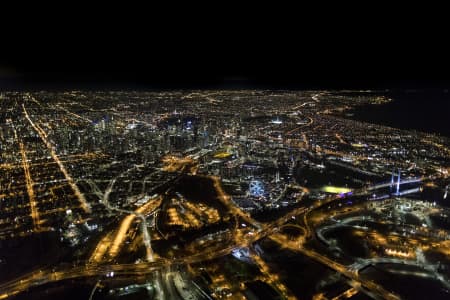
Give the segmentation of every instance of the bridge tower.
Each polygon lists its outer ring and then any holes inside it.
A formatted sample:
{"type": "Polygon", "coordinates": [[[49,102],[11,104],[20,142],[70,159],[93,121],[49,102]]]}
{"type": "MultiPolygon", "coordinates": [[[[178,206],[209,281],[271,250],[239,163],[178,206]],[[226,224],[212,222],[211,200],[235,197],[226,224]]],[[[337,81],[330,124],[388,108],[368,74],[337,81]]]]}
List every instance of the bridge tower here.
{"type": "Polygon", "coordinates": [[[391,194],[395,185],[396,190],[395,194],[398,195],[399,195],[400,186],[401,178],[401,170],[399,169],[398,168],[396,173],[394,169],[392,170],[391,181],[391,186],[390,184],[391,194]]]}

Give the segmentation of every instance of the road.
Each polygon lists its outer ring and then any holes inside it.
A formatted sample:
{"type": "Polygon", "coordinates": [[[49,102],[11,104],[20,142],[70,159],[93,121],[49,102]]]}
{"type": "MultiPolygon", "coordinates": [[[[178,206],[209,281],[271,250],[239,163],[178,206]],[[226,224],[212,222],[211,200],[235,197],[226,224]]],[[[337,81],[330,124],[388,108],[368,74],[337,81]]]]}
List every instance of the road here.
{"type": "Polygon", "coordinates": [[[127,215],[122,221],[117,231],[115,238],[111,241],[102,239],[96,248],[89,261],[97,263],[101,262],[103,255],[107,249],[104,248],[109,248],[109,257],[116,257],[118,254],[123,244],[127,237],[127,233],[131,225],[136,217],[140,218],[141,222],[141,230],[143,237],[144,244],[146,248],[146,259],[151,262],[154,260],[153,255],[153,251],[151,247],[151,242],[150,235],[148,232],[148,226],[145,215],[150,214],[157,210],[161,203],[163,197],[159,196],[157,199],[149,198],[147,202],[134,211],[117,208],[113,206],[109,203],[109,196],[117,179],[124,174],[134,169],[136,167],[132,167],[112,180],[110,182],[107,188],[102,195],[95,183],[91,181],[89,182],[94,188],[93,190],[98,192],[98,196],[102,196],[102,204],[109,210],[116,211],[127,214],[127,215]]]}
{"type": "MultiPolygon", "coordinates": [[[[294,245],[283,236],[277,233],[280,227],[288,221],[294,216],[302,215],[305,216],[313,210],[326,204],[341,198],[337,196],[331,196],[325,200],[319,201],[309,208],[303,207],[297,208],[278,219],[272,222],[263,224],[258,222],[242,211],[231,201],[231,197],[225,194],[220,185],[219,178],[215,177],[211,177],[214,181],[214,185],[218,192],[218,195],[222,203],[234,214],[239,216],[246,222],[256,228],[252,235],[246,234],[236,240],[232,244],[224,245],[222,249],[212,252],[207,250],[190,256],[168,260],[159,258],[152,261],[135,264],[125,264],[103,265],[90,264],[79,266],[63,268],[56,271],[49,269],[44,269],[24,275],[9,282],[0,285],[0,299],[3,299],[34,287],[52,282],[83,277],[87,277],[104,276],[110,272],[114,272],[115,276],[131,275],[146,275],[158,270],[172,266],[190,264],[211,260],[220,257],[230,254],[233,250],[248,246],[265,237],[269,236],[279,242],[284,246],[300,252],[331,268],[349,278],[361,283],[361,285],[385,299],[398,299],[397,296],[385,290],[380,286],[371,281],[363,280],[345,266],[341,265],[322,255],[312,250],[307,249],[297,243],[294,245]]],[[[306,223],[306,237],[311,236],[311,230],[306,223]]],[[[108,195],[109,188],[105,194],[106,200],[108,195]]]]}
{"type": "Polygon", "coordinates": [[[85,212],[90,213],[91,209],[89,204],[82,193],[80,191],[78,187],[69,173],[59,158],[52,143],[47,139],[47,135],[44,130],[37,125],[33,121],[30,117],[26,109],[24,104],[22,104],[23,112],[25,117],[36,132],[37,132],[41,139],[47,147],[53,160],[56,162],[67,181],[81,205],[81,206],[85,212]]]}
{"type": "MultiPolygon", "coordinates": [[[[174,259],[169,261],[161,258],[156,259],[152,262],[144,262],[136,264],[123,264],[105,265],[89,264],[81,266],[70,267],[59,269],[55,272],[51,269],[44,269],[24,275],[9,282],[0,285],[0,299],[6,295],[6,297],[25,291],[33,287],[53,282],[84,277],[89,277],[104,276],[113,271],[115,275],[119,277],[125,275],[146,275],[162,268],[179,265],[191,264],[210,260],[230,254],[235,249],[248,246],[260,239],[278,231],[278,227],[287,222],[293,216],[305,212],[307,209],[302,207],[294,210],[281,218],[269,224],[265,225],[253,235],[248,235],[243,238],[237,243],[225,247],[212,253],[208,251],[185,257],[174,259]]],[[[108,278],[110,281],[114,278],[108,278]]]]}
{"type": "MultiPolygon", "coordinates": [[[[392,186],[396,184],[396,182],[392,183],[393,182],[385,182],[387,183],[382,183],[373,185],[367,188],[367,190],[373,190],[382,188],[392,186]]],[[[417,177],[419,178],[414,178],[404,179],[400,181],[400,185],[404,184],[420,182],[424,180],[424,178],[422,177],[417,177]]]]}
{"type": "MultiPolygon", "coordinates": [[[[30,202],[30,206],[31,214],[35,231],[40,231],[40,220],[39,213],[33,187],[34,183],[30,173],[30,170],[28,160],[25,149],[24,144],[20,141],[20,151],[22,158],[22,163],[25,176],[25,180],[27,189],[28,197],[30,202]]],[[[15,128],[14,130],[15,135],[17,139],[15,128]]]]}
{"type": "Polygon", "coordinates": [[[294,251],[299,252],[338,272],[348,278],[360,283],[364,287],[368,289],[372,292],[384,299],[395,300],[401,299],[398,296],[386,290],[381,286],[372,281],[363,279],[343,265],[340,264],[332,260],[327,257],[307,248],[303,247],[301,243],[289,241],[283,236],[279,234],[276,234],[269,237],[284,247],[294,251]]]}
{"type": "MultiPolygon", "coordinates": [[[[139,166],[135,165],[118,175],[110,181],[104,193],[103,194],[93,180],[85,180],[90,186],[94,194],[98,196],[104,206],[109,210],[127,214],[127,215],[122,221],[117,231],[116,235],[112,240],[110,233],[99,242],[89,261],[95,263],[99,263],[101,262],[106,251],[109,249],[109,257],[113,258],[117,256],[122,246],[126,239],[128,230],[137,216],[141,221],[141,230],[145,248],[146,246],[146,257],[147,261],[153,261],[153,251],[151,247],[151,239],[148,230],[148,224],[146,220],[146,216],[155,212],[161,204],[162,198],[161,196],[156,199],[150,197],[146,203],[134,211],[117,208],[109,203],[109,197],[118,179],[128,173],[136,169],[139,166]]],[[[145,184],[145,177],[143,180],[143,184],[145,184]]]]}

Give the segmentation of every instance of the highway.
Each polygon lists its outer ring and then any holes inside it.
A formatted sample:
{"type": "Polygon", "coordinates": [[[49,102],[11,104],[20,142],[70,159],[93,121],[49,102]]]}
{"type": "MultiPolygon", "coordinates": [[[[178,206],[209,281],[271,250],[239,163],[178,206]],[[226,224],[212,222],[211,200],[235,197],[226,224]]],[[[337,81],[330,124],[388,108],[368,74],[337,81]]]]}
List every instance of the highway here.
{"type": "MultiPolygon", "coordinates": [[[[89,264],[81,266],[70,267],[59,269],[56,272],[51,269],[44,269],[24,275],[9,282],[0,285],[0,300],[27,290],[33,287],[53,282],[84,277],[101,277],[114,271],[114,276],[119,276],[148,275],[155,271],[172,266],[190,264],[202,262],[210,260],[230,254],[233,250],[249,246],[255,242],[265,237],[269,236],[283,246],[302,253],[333,269],[347,277],[361,283],[361,285],[385,299],[398,299],[397,296],[385,290],[380,286],[371,281],[365,281],[347,267],[339,264],[324,256],[312,250],[307,249],[301,246],[303,244],[290,242],[282,235],[277,233],[280,227],[288,221],[294,216],[302,215],[306,218],[307,213],[330,202],[340,199],[338,196],[333,195],[325,200],[319,201],[309,208],[301,207],[293,210],[282,217],[270,223],[260,223],[253,219],[239,208],[231,201],[231,197],[225,194],[221,187],[220,182],[218,177],[209,177],[212,178],[220,200],[235,215],[237,215],[257,229],[251,234],[235,234],[241,237],[234,240],[234,243],[226,245],[221,249],[213,252],[207,250],[196,254],[171,260],[158,258],[153,261],[144,262],[136,264],[119,264],[107,265],[89,264]]],[[[311,230],[306,223],[306,232],[305,237],[311,236],[311,230]]],[[[108,189],[105,194],[106,200],[108,192],[112,189],[108,189]]],[[[110,281],[114,278],[108,278],[110,281]]]]}
{"type": "Polygon", "coordinates": [[[398,296],[386,290],[381,286],[369,280],[365,280],[361,278],[356,274],[350,270],[345,266],[338,263],[332,260],[327,257],[307,248],[303,247],[301,243],[289,241],[283,236],[279,234],[275,234],[269,237],[274,241],[278,243],[283,247],[287,248],[293,251],[299,252],[307,256],[332,269],[340,273],[346,277],[360,283],[364,287],[374,293],[381,298],[386,299],[392,300],[396,300],[400,299],[398,296]]]}
{"type": "MultiPolygon", "coordinates": [[[[146,258],[149,262],[153,260],[153,251],[151,247],[150,235],[147,230],[148,226],[146,219],[146,216],[156,212],[162,201],[162,197],[158,197],[157,199],[149,198],[146,203],[134,211],[122,209],[112,206],[109,202],[109,197],[118,179],[128,173],[136,169],[138,166],[134,165],[110,180],[105,192],[102,192],[94,181],[90,180],[85,180],[91,188],[93,193],[100,199],[102,204],[110,211],[116,211],[127,214],[127,215],[122,221],[112,242],[110,238],[105,237],[100,241],[90,259],[91,262],[100,263],[107,249],[109,249],[109,257],[115,257],[119,253],[121,245],[122,245],[126,238],[126,234],[136,216],[141,219],[141,228],[144,244],[146,248],[146,258]]],[[[144,187],[146,178],[143,178],[142,182],[144,187]]]]}
{"type": "Polygon", "coordinates": [[[89,182],[95,192],[97,190],[97,195],[102,198],[102,204],[105,205],[108,210],[112,210],[127,214],[127,215],[121,222],[114,239],[109,238],[107,239],[102,239],[91,256],[90,262],[100,263],[107,249],[109,249],[109,257],[113,258],[117,256],[123,244],[127,237],[127,233],[133,222],[136,217],[140,218],[141,222],[141,230],[143,237],[144,244],[146,248],[146,259],[150,262],[154,260],[151,245],[150,235],[147,230],[148,226],[145,215],[153,213],[160,205],[162,201],[162,197],[160,195],[157,199],[149,198],[146,203],[134,211],[117,208],[109,204],[109,196],[113,188],[115,183],[119,177],[136,168],[134,166],[110,181],[105,193],[101,193],[95,183],[91,181],[89,182]]]}
{"type": "MultiPolygon", "coordinates": [[[[16,294],[27,290],[33,287],[53,282],[84,277],[92,277],[105,276],[111,272],[114,272],[114,276],[148,275],[157,270],[171,266],[191,264],[210,260],[230,254],[235,249],[248,246],[260,239],[276,232],[280,226],[288,221],[292,216],[300,214],[306,211],[306,208],[298,208],[279,219],[271,223],[264,226],[253,235],[247,235],[238,243],[227,246],[218,251],[211,252],[207,250],[197,254],[181,258],[177,258],[169,261],[161,258],[156,259],[152,262],[144,262],[136,264],[118,264],[108,265],[88,264],[81,266],[70,267],[61,269],[54,271],[49,268],[26,274],[9,282],[0,285],[0,299],[4,298],[16,294]]],[[[113,281],[114,277],[108,279],[113,281]]]]}

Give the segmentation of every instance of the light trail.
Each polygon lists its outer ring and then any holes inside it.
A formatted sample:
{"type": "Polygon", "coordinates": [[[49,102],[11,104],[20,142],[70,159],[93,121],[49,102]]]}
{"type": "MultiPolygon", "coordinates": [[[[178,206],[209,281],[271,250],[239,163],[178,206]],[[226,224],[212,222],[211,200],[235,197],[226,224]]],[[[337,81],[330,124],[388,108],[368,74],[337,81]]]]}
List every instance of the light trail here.
{"type": "Polygon", "coordinates": [[[78,187],[75,183],[73,179],[68,172],[56,153],[54,146],[47,140],[46,136],[47,136],[45,132],[32,121],[23,103],[22,106],[25,117],[31,125],[36,131],[50,152],[51,156],[58,165],[65,178],[66,178],[68,183],[72,189],[75,195],[78,199],[82,207],[85,212],[90,213],[91,211],[90,205],[89,205],[84,196],[80,191],[78,187]]]}
{"type": "MultiPolygon", "coordinates": [[[[30,174],[28,160],[23,143],[19,142],[21,157],[22,155],[22,167],[24,171],[25,177],[25,181],[28,195],[30,203],[31,216],[33,221],[34,228],[36,231],[40,231],[40,226],[39,213],[37,207],[37,205],[33,188],[34,184],[30,174]]],[[[14,124],[12,124],[15,139],[18,141],[18,136],[14,124]]]]}
{"type": "Polygon", "coordinates": [[[25,179],[26,183],[27,191],[29,197],[31,213],[32,218],[34,227],[36,231],[40,231],[40,226],[39,213],[37,207],[37,205],[33,188],[34,183],[31,177],[29,169],[28,161],[24,147],[23,143],[20,143],[20,150],[22,157],[22,162],[23,168],[25,175],[25,179]]]}

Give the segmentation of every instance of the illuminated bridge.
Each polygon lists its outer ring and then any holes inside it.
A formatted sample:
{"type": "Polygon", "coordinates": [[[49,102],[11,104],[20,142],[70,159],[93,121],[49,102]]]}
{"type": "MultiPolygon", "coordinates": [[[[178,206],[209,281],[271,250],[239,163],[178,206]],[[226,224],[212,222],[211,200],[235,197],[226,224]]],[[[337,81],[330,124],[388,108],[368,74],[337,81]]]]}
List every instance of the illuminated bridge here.
{"type": "MultiPolygon", "coordinates": [[[[367,188],[367,190],[374,190],[382,188],[390,187],[392,189],[396,188],[395,189],[394,195],[400,195],[405,194],[406,191],[400,192],[400,186],[404,184],[422,182],[424,178],[422,177],[417,177],[405,179],[402,180],[401,177],[400,171],[399,169],[397,173],[396,174],[393,170],[391,177],[391,181],[383,183],[373,185],[367,188]]],[[[416,188],[408,190],[409,191],[416,190],[416,188]]]]}

